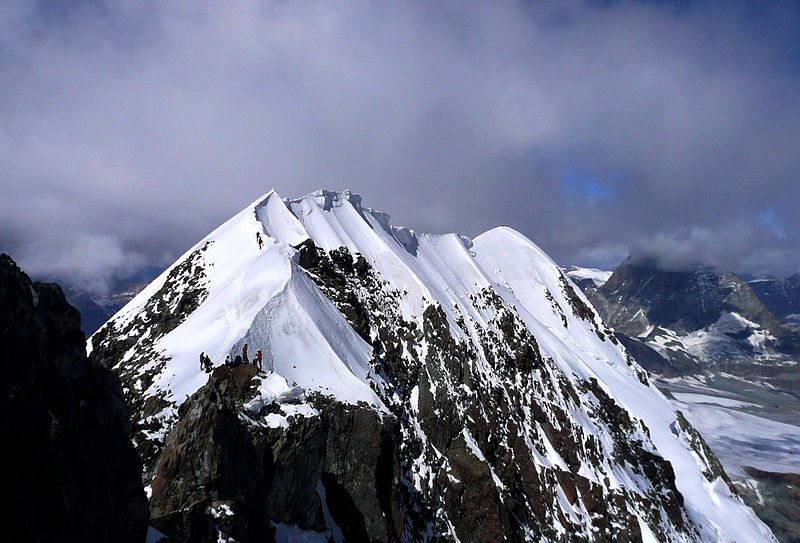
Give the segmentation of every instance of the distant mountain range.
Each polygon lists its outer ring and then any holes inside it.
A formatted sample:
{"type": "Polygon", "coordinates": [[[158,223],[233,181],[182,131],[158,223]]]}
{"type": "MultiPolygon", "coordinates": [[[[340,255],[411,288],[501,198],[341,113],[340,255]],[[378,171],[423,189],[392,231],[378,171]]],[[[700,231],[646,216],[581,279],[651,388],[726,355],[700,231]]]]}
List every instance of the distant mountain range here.
{"type": "Polygon", "coordinates": [[[79,310],[81,317],[81,328],[88,337],[96,331],[125,305],[154,278],[162,271],[152,267],[147,267],[132,278],[112,282],[108,295],[100,295],[86,290],[74,284],[65,283],[63,288],[65,296],[70,304],[79,310]]]}
{"type": "Polygon", "coordinates": [[[749,280],[748,283],[759,298],[776,317],[795,323],[800,320],[800,273],[797,273],[783,280],[772,278],[766,278],[749,280]]]}
{"type": "Polygon", "coordinates": [[[749,361],[772,365],[788,361],[800,352],[800,341],[793,312],[800,303],[799,275],[794,275],[786,280],[768,279],[745,280],[733,273],[699,264],[688,270],[676,271],[662,269],[655,259],[628,259],[611,273],[574,267],[566,272],[584,291],[603,318],[616,332],[619,338],[646,368],[666,376],[697,372],[713,364],[749,361]]]}

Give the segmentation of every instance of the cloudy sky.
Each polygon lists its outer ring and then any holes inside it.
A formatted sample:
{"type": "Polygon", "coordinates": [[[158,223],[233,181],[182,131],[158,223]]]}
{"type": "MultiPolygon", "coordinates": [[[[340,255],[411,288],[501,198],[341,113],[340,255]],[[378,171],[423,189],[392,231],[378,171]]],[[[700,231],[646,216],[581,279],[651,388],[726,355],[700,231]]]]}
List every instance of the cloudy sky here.
{"type": "Polygon", "coordinates": [[[543,1],[539,2],[355,2],[78,0],[4,1],[0,5],[0,244],[29,271],[102,290],[109,282],[152,266],[164,266],[247,203],[274,186],[284,197],[299,196],[319,188],[350,188],[362,194],[366,205],[390,212],[395,222],[422,231],[477,234],[497,224],[509,224],[529,236],[563,264],[612,265],[629,253],[654,253],[673,266],[699,259],[736,270],[786,274],[800,270],[800,6],[798,2],[543,1]]]}

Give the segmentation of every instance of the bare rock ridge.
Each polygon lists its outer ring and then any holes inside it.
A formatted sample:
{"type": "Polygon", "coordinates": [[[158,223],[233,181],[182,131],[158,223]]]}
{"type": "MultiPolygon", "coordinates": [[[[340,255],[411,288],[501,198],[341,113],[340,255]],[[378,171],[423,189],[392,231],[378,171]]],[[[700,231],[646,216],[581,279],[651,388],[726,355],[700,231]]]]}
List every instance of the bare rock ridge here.
{"type": "MultiPolygon", "coordinates": [[[[383,418],[366,406],[347,406],[319,397],[312,401],[319,409],[319,417],[301,417],[287,428],[273,428],[255,423],[245,412],[244,406],[255,396],[256,370],[252,365],[216,368],[207,383],[182,405],[179,421],[170,435],[157,467],[151,502],[152,522],[161,532],[179,541],[215,540],[220,535],[240,541],[269,541],[274,539],[274,525],[293,525],[305,531],[323,533],[329,523],[336,526],[347,541],[398,541],[402,530],[402,515],[398,505],[397,423],[391,417],[383,418]]],[[[248,414],[256,417],[275,408],[272,404],[248,414]]]]}
{"type": "Polygon", "coordinates": [[[0,367],[0,434],[7,463],[1,483],[10,499],[3,508],[3,538],[8,541],[40,541],[142,543],[146,535],[148,515],[147,502],[141,482],[141,463],[130,441],[128,415],[118,378],[105,368],[87,359],[79,312],[68,304],[58,285],[32,282],[6,254],[0,256],[0,350],[3,358],[0,367]]]}

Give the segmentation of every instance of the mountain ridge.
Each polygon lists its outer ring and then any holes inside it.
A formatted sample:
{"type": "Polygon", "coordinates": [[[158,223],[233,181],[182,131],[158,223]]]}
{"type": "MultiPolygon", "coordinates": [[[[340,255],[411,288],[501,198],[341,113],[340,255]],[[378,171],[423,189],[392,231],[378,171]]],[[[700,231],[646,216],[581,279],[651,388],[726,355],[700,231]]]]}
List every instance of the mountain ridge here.
{"type": "MultiPolygon", "coordinates": [[[[321,191],[290,201],[271,191],[205,237],[147,287],[90,339],[91,356],[117,372],[124,382],[147,480],[165,477],[159,459],[169,442],[173,448],[183,419],[187,398],[198,398],[200,412],[212,408],[198,395],[207,385],[196,358],[200,351],[209,353],[218,365],[227,354],[237,354],[245,343],[264,350],[267,371],[260,379],[279,379],[302,392],[301,408],[261,389],[252,401],[261,406],[245,425],[258,449],[280,458],[280,436],[288,436],[330,400],[339,406],[385,412],[399,422],[399,437],[386,453],[399,465],[398,479],[387,490],[403,519],[402,540],[554,539],[595,540],[622,534],[631,541],[730,539],[743,532],[758,540],[772,540],[767,528],[741,503],[687,427],[603,323],[587,299],[540,248],[517,231],[500,226],[470,240],[455,234],[436,236],[390,226],[387,215],[362,206],[361,197],[350,192],[321,191]],[[489,500],[485,505],[464,499],[468,488],[482,488],[489,500]],[[486,517],[488,532],[477,535],[471,521],[486,517]],[[265,248],[257,247],[256,231],[262,234],[265,248]]],[[[330,507],[331,518],[271,518],[271,529],[333,534],[358,515],[337,511],[323,495],[349,474],[347,466],[324,467],[318,499],[330,507]]],[[[209,503],[204,518],[213,525],[213,495],[204,494],[209,503]]],[[[179,500],[175,510],[158,510],[161,516],[174,514],[191,504],[179,500]]]]}
{"type": "Polygon", "coordinates": [[[606,320],[623,338],[629,348],[639,351],[648,368],[666,376],[695,373],[718,363],[734,363],[738,360],[744,361],[781,362],[797,352],[798,336],[790,321],[778,319],[762,301],[762,293],[755,290],[753,284],[730,272],[699,264],[686,270],[663,269],[656,259],[629,258],[613,271],[607,281],[600,285],[583,282],[579,284],[606,320]],[[658,357],[653,356],[650,350],[657,351],[658,357]]]}

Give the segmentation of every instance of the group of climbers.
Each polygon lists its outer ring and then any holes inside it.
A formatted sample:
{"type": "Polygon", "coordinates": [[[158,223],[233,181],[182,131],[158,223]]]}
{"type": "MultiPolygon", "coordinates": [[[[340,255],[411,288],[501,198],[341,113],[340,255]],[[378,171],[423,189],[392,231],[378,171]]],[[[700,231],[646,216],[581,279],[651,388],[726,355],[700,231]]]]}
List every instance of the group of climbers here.
{"type": "MultiPolygon", "coordinates": [[[[224,364],[229,367],[235,367],[245,363],[249,363],[248,346],[246,342],[242,348],[242,354],[232,358],[230,354],[227,355],[224,364]]],[[[203,372],[210,373],[213,369],[213,364],[209,356],[202,352],[200,354],[200,367],[203,372]]],[[[260,370],[263,370],[263,355],[262,350],[258,349],[252,363],[260,370]]],[[[261,250],[264,243],[260,232],[256,232],[256,242],[261,250]]]]}
{"type": "Polygon", "coordinates": [[[200,366],[201,370],[207,373],[211,372],[213,368],[213,365],[210,357],[203,352],[200,352],[200,366]]]}
{"type": "MultiPolygon", "coordinates": [[[[230,354],[227,355],[224,364],[228,367],[235,367],[244,364],[250,363],[248,352],[248,345],[246,342],[242,349],[242,354],[232,358],[230,354]]],[[[200,354],[200,368],[207,373],[211,372],[213,368],[213,364],[209,356],[202,352],[200,354]]],[[[263,370],[263,354],[260,348],[258,349],[252,362],[260,371],[263,370]]]]}

